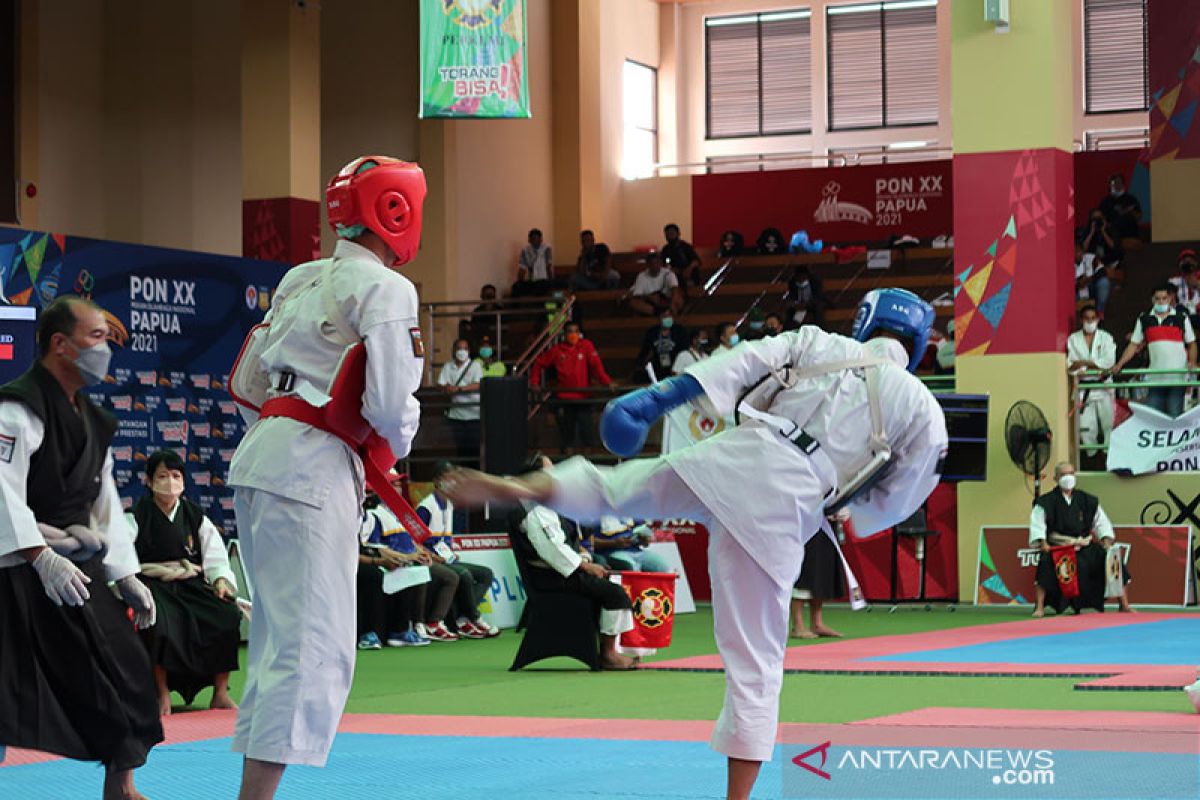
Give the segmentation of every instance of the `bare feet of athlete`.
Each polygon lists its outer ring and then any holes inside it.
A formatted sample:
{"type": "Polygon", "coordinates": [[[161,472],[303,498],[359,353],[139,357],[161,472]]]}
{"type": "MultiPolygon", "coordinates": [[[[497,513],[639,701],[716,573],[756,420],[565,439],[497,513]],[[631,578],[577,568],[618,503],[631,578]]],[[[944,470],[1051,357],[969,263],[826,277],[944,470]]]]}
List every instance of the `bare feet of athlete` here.
{"type": "Polygon", "coordinates": [[[160,716],[164,717],[172,715],[172,707],[170,693],[168,693],[159,695],[158,701],[160,716]]]}
{"type": "Polygon", "coordinates": [[[818,638],[818,634],[806,628],[794,628],[789,632],[789,637],[799,639],[810,640],[818,638]]]}
{"type": "Polygon", "coordinates": [[[1035,618],[1044,618],[1045,614],[1044,608],[1039,607],[1034,610],[1031,616],[1035,618]]]}
{"type": "Polygon", "coordinates": [[[210,709],[224,709],[237,710],[238,706],[226,690],[225,692],[215,692],[210,703],[210,709]]]}
{"type": "Polygon", "coordinates": [[[149,800],[135,788],[133,778],[133,770],[119,770],[107,769],[103,789],[103,800],[149,800]]]}
{"type": "Polygon", "coordinates": [[[823,625],[814,625],[813,632],[818,636],[832,638],[842,638],[843,634],[823,625]]]}

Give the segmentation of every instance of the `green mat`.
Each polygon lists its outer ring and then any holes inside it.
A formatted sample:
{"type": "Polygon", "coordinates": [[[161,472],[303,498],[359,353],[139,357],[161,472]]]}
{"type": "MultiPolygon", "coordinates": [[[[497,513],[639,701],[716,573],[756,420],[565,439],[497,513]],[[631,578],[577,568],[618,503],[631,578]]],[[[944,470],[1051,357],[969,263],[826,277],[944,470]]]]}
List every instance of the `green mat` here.
{"type": "MultiPolygon", "coordinates": [[[[600,718],[713,719],[720,709],[724,682],[721,674],[662,672],[592,673],[569,659],[548,660],[519,673],[507,672],[521,635],[507,630],[499,639],[435,644],[426,647],[360,652],[347,712],[600,718]]],[[[934,706],[1048,709],[1087,709],[1185,711],[1191,709],[1182,692],[1074,692],[1075,679],[826,675],[790,675],[785,678],[780,719],[789,722],[837,723],[934,706]]],[[[960,609],[952,614],[941,608],[932,612],[902,609],[893,614],[877,608],[871,614],[834,607],[826,611],[826,623],[850,637],[890,635],[1026,619],[1028,609],[960,609]]],[[[676,617],[673,645],[658,655],[662,660],[716,652],[709,608],[703,607],[695,613],[676,617]]],[[[239,696],[245,673],[237,671],[231,680],[234,696],[239,696]]],[[[198,697],[196,707],[207,707],[208,691],[198,697]]]]}

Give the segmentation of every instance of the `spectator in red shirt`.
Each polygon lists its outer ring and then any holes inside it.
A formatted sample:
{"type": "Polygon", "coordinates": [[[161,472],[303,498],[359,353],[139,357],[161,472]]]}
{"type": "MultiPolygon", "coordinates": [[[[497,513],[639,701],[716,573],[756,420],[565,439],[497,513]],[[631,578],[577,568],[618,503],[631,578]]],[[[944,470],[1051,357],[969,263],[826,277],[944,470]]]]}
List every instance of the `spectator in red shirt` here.
{"type": "Polygon", "coordinates": [[[531,386],[541,386],[543,370],[553,367],[556,373],[557,387],[554,411],[560,434],[560,448],[564,453],[573,454],[577,446],[594,447],[594,406],[586,401],[591,396],[586,392],[570,390],[587,389],[593,382],[611,387],[614,383],[605,370],[600,358],[591,342],[583,337],[578,324],[571,322],[565,326],[563,340],[544,351],[532,365],[530,377],[531,386]]]}

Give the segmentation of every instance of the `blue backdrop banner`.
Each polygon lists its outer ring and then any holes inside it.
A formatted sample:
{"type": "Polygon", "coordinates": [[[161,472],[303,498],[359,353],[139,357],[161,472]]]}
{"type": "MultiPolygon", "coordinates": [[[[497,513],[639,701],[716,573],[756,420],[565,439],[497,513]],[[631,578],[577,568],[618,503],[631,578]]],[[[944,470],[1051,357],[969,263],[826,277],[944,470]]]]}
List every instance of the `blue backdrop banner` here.
{"type": "MultiPolygon", "coordinates": [[[[43,308],[61,294],[88,297],[105,309],[114,356],[106,382],[88,390],[93,400],[118,416],[119,428],[113,443],[116,481],[126,507],[146,491],[142,478],[146,458],[158,449],[175,449],[188,463],[187,493],[227,535],[235,534],[232,493],[225,484],[229,463],[245,427],[227,391],[228,374],[248,329],[262,320],[287,264],[12,229],[0,229],[0,305],[43,308]]],[[[0,365],[18,374],[29,366],[26,356],[0,365]]],[[[32,327],[14,332],[14,355],[22,350],[22,336],[32,336],[32,327]]]]}

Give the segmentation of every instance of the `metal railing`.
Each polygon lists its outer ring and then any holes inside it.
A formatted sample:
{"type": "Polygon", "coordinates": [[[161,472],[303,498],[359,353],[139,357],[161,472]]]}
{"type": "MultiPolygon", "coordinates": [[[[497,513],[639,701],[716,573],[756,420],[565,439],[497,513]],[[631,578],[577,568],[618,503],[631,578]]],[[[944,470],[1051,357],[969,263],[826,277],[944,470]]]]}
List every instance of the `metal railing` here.
{"type": "Polygon", "coordinates": [[[943,159],[950,158],[953,153],[952,148],[939,146],[898,149],[883,146],[870,148],[847,148],[823,154],[815,154],[808,151],[795,151],[776,153],[753,153],[724,156],[712,156],[703,161],[654,164],[648,175],[638,177],[657,177],[665,175],[681,175],[805,168],[842,167],[870,164],[881,164],[943,159]]]}
{"type": "Polygon", "coordinates": [[[1176,369],[1123,369],[1114,381],[1109,370],[1088,370],[1068,375],[1071,404],[1070,415],[1072,434],[1072,456],[1077,461],[1080,455],[1090,455],[1107,452],[1109,445],[1107,437],[1104,442],[1095,444],[1082,444],[1080,438],[1080,421],[1085,404],[1090,400],[1083,393],[1098,392],[1111,393],[1114,399],[1119,398],[1142,403],[1149,390],[1175,388],[1198,389],[1194,371],[1185,367],[1176,369]],[[1157,376],[1183,376],[1172,378],[1157,379],[1157,376]],[[1129,377],[1135,380],[1119,380],[1124,377],[1129,377]]]}

